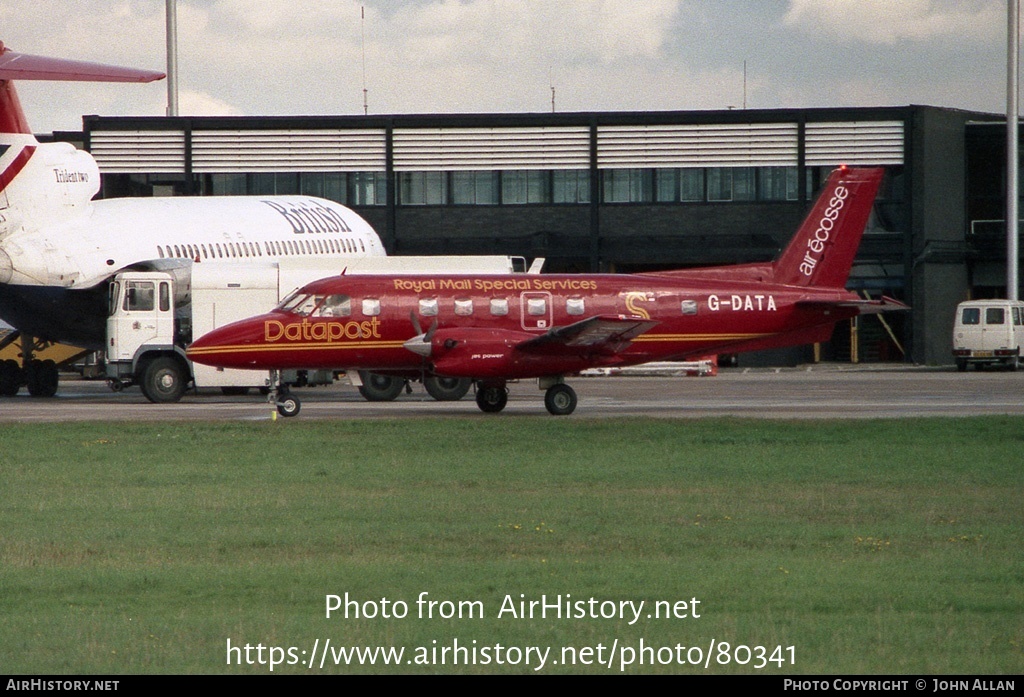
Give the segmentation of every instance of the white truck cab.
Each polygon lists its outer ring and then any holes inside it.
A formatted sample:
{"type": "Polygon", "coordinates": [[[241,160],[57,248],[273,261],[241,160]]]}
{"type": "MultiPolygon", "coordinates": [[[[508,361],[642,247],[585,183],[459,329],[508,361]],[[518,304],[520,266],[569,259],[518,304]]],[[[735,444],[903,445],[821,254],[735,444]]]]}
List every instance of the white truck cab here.
{"type": "Polygon", "coordinates": [[[995,299],[961,302],[957,308],[953,332],[953,354],[958,370],[965,371],[970,363],[979,366],[994,364],[1001,365],[1015,371],[1019,365],[1021,340],[1024,336],[1024,302],[995,299]]]}

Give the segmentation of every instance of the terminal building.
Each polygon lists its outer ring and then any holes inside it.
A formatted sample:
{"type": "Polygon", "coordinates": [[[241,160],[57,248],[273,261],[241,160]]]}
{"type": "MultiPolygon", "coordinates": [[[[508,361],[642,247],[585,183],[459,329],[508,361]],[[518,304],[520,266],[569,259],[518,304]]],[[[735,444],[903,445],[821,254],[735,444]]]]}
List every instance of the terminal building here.
{"type": "Polygon", "coordinates": [[[926,106],[706,111],[288,117],[83,117],[83,133],[54,133],[54,138],[78,141],[99,162],[103,197],[188,195],[309,194],[334,200],[353,208],[376,228],[391,255],[499,254],[546,258],[545,271],[626,272],[771,260],[789,240],[828,173],[838,165],[885,167],[887,173],[847,287],[873,297],[886,294],[910,304],[912,311],[867,317],[840,325],[827,345],[741,357],[743,364],[790,364],[815,360],[951,363],[951,326],[958,301],[1005,294],[1005,116],[926,106]]]}

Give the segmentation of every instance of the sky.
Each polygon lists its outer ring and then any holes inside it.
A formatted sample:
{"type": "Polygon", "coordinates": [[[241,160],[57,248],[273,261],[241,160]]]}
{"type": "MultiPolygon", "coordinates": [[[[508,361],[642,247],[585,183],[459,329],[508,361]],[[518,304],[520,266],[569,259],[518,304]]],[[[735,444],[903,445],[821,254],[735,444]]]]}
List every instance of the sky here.
{"type": "MultiPolygon", "coordinates": [[[[182,115],[320,115],[365,113],[369,114],[618,111],[928,105],[1000,113],[1006,110],[1007,0],[516,0],[177,0],[179,111],[182,115]]],[[[0,6],[0,41],[16,52],[166,70],[165,0],[4,0],[0,6]]],[[[82,114],[159,116],[166,113],[167,85],[20,82],[17,88],[31,126],[36,133],[82,129],[82,114]]]]}

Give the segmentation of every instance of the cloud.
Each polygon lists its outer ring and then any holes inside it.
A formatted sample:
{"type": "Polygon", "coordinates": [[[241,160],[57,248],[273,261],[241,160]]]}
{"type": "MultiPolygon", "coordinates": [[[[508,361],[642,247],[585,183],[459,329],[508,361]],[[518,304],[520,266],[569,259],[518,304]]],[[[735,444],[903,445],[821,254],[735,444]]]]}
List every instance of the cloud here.
{"type": "Polygon", "coordinates": [[[790,7],[783,20],[786,25],[799,28],[806,33],[814,34],[844,43],[855,42],[893,45],[900,41],[923,42],[935,39],[951,39],[959,41],[990,40],[1001,32],[1005,35],[1006,17],[1006,3],[996,0],[943,1],[939,0],[879,0],[872,2],[861,0],[790,0],[790,7]]]}
{"type": "Polygon", "coordinates": [[[236,116],[243,115],[236,107],[222,100],[205,93],[189,90],[179,91],[179,114],[183,116],[236,116]]]}

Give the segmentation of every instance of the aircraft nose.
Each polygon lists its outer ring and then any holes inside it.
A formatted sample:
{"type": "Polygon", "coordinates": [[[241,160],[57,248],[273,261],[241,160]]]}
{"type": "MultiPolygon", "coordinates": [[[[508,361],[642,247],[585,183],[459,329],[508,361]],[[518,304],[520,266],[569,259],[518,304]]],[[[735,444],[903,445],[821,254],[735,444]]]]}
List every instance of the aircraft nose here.
{"type": "Polygon", "coordinates": [[[192,361],[215,367],[234,368],[248,368],[259,367],[261,350],[267,348],[267,331],[265,325],[268,320],[264,316],[236,322],[214,329],[195,340],[186,348],[186,356],[192,361]]]}
{"type": "Polygon", "coordinates": [[[13,263],[8,253],[4,250],[0,248],[0,283],[5,284],[10,283],[13,277],[13,263]]]}

